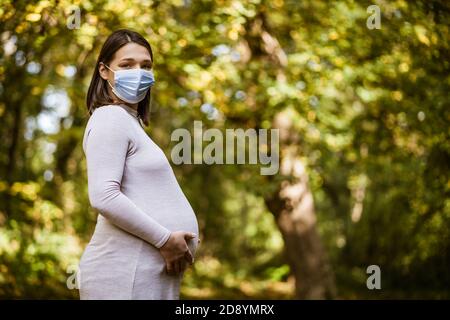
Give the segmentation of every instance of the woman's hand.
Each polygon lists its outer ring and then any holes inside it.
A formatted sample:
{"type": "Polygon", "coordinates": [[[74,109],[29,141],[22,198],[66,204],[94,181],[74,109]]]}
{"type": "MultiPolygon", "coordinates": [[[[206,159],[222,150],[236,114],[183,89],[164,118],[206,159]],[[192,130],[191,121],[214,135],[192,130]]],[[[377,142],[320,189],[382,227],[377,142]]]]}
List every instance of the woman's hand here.
{"type": "Polygon", "coordinates": [[[172,232],[169,238],[163,246],[159,249],[166,263],[166,273],[174,275],[178,274],[186,269],[186,265],[188,262],[191,266],[194,261],[191,251],[190,251],[186,241],[196,237],[194,233],[183,231],[176,231],[172,232]]]}

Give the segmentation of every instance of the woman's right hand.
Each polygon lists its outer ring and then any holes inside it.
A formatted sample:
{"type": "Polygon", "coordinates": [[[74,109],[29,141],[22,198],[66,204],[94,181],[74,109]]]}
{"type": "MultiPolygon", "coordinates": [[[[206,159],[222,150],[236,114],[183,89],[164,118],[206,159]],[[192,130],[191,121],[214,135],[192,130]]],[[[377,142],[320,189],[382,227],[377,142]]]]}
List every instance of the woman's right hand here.
{"type": "Polygon", "coordinates": [[[191,251],[190,251],[186,241],[197,236],[193,233],[184,231],[175,231],[171,233],[169,238],[163,246],[159,248],[160,252],[162,255],[166,263],[166,272],[169,274],[175,275],[185,270],[186,266],[186,263],[193,264],[194,260],[191,251]]]}

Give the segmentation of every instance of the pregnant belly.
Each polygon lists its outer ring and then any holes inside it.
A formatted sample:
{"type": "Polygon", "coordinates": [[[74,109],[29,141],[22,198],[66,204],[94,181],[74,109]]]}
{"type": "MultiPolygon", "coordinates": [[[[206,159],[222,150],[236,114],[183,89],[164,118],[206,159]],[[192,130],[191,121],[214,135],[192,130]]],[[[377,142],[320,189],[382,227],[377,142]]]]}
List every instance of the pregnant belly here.
{"type": "MultiPolygon", "coordinates": [[[[198,236],[190,240],[186,239],[188,246],[194,256],[198,248],[199,230],[197,218],[194,211],[185,197],[176,197],[170,201],[162,201],[158,203],[140,202],[136,201],[137,205],[145,212],[159,223],[171,231],[184,231],[194,233],[198,236]]],[[[102,255],[102,258],[119,255],[122,256],[124,253],[116,248],[127,248],[127,255],[141,247],[138,243],[142,240],[118,227],[100,214],[98,217],[96,228],[86,251],[86,255],[94,258],[102,255]]],[[[154,250],[158,251],[158,249],[148,244],[154,250]]]]}
{"type": "Polygon", "coordinates": [[[196,234],[196,236],[190,240],[186,240],[189,247],[193,255],[194,255],[197,249],[199,237],[199,230],[198,221],[196,215],[191,206],[185,197],[180,197],[178,200],[168,204],[166,208],[166,212],[164,224],[169,230],[174,231],[184,231],[196,234]]]}
{"type": "Polygon", "coordinates": [[[161,212],[153,211],[156,215],[155,217],[157,221],[159,221],[171,231],[186,231],[194,233],[198,235],[199,230],[198,223],[196,215],[187,199],[182,195],[178,195],[178,197],[174,197],[171,201],[166,201],[160,204],[161,212]]]}
{"type": "Polygon", "coordinates": [[[199,228],[197,219],[195,214],[190,205],[188,208],[184,207],[177,210],[172,210],[167,214],[170,218],[165,224],[169,230],[174,231],[184,231],[192,233],[196,235],[195,237],[186,241],[193,255],[194,255],[196,251],[198,246],[199,234],[199,228]]]}

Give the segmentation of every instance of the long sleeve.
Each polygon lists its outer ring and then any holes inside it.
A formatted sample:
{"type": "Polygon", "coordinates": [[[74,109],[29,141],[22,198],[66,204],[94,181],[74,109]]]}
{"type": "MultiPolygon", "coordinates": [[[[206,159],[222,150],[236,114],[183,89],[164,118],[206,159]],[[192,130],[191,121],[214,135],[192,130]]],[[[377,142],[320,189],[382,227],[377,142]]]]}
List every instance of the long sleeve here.
{"type": "Polygon", "coordinates": [[[126,115],[116,108],[105,108],[105,110],[96,110],[95,118],[89,130],[85,143],[85,152],[87,161],[88,193],[91,206],[111,222],[120,228],[144,240],[158,248],[164,245],[170,236],[171,232],[138,207],[121,191],[121,183],[128,151],[131,140],[130,131],[128,127],[126,115]]]}

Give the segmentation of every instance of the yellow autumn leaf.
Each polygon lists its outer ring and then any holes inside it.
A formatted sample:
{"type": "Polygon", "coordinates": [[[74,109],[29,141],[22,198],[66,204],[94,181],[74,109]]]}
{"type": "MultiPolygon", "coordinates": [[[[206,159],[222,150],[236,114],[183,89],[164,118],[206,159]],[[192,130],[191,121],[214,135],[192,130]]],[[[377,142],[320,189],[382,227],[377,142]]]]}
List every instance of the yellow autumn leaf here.
{"type": "Polygon", "coordinates": [[[26,20],[31,22],[35,22],[40,20],[41,18],[41,14],[37,13],[31,13],[26,15],[26,20]]]}
{"type": "Polygon", "coordinates": [[[421,43],[423,43],[428,46],[430,45],[430,41],[426,34],[427,32],[426,28],[420,25],[415,25],[414,28],[414,30],[418,39],[421,43]]]}

